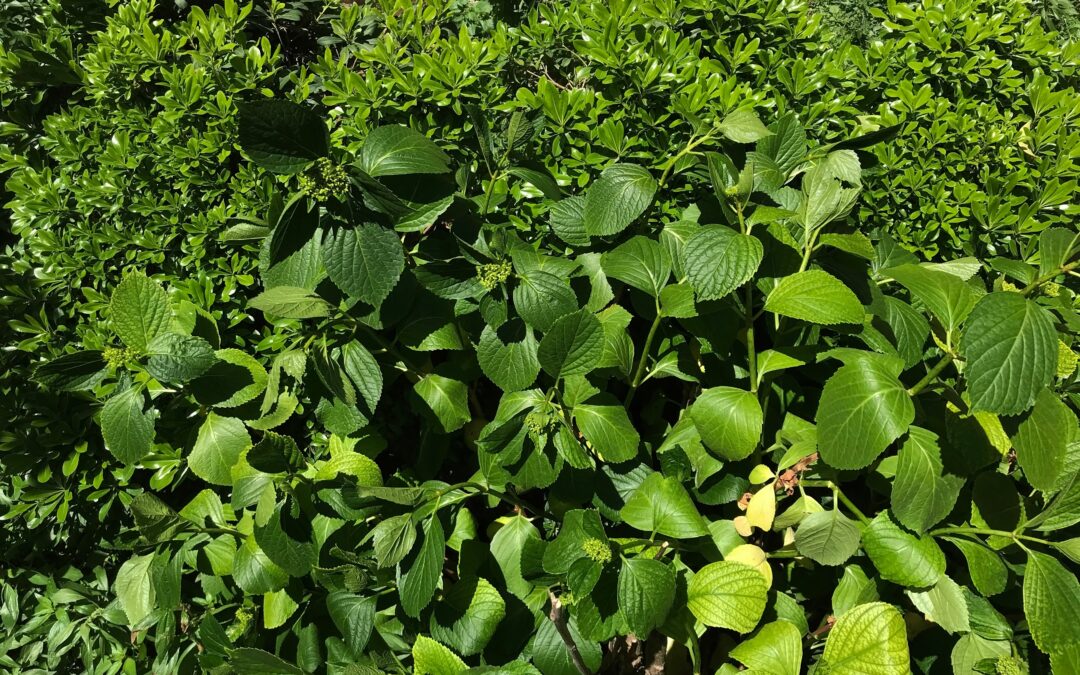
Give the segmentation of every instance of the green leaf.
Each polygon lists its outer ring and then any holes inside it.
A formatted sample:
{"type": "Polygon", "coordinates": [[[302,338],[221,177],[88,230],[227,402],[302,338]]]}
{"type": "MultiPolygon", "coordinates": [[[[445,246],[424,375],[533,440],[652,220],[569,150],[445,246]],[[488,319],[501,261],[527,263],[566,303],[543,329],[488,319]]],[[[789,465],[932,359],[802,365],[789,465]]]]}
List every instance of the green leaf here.
{"type": "Polygon", "coordinates": [[[1046,492],[1055,490],[1065,468],[1067,443],[1076,436],[1077,424],[1076,417],[1066,404],[1049,389],[1043,389],[1038,395],[1031,413],[1019,425],[1017,432],[1012,438],[1017,460],[1024,471],[1025,478],[1036,489],[1046,492]]]}
{"type": "Polygon", "coordinates": [[[305,247],[316,235],[320,221],[320,211],[317,203],[301,193],[293,197],[285,206],[273,227],[266,250],[266,264],[273,265],[282,262],[305,247]]]}
{"type": "Polygon", "coordinates": [[[547,171],[523,166],[514,166],[507,169],[507,173],[520,178],[531,185],[542,193],[548,199],[555,201],[561,198],[561,191],[556,181],[547,171]]]}
{"type": "Polygon", "coordinates": [[[619,233],[645,212],[652,201],[657,188],[657,183],[646,169],[640,166],[627,164],[613,164],[604,170],[599,178],[586,190],[583,214],[584,229],[591,236],[611,236],[619,233]]]}
{"type": "Polygon", "coordinates": [[[252,445],[250,437],[242,421],[236,418],[220,416],[211,412],[200,427],[197,438],[188,457],[188,465],[194,474],[210,484],[232,486],[231,468],[238,462],[240,455],[252,445]]]}
{"type": "Polygon", "coordinates": [[[411,559],[402,562],[398,584],[400,603],[402,608],[409,617],[418,618],[421,612],[430,602],[442,576],[446,542],[443,528],[437,514],[425,520],[422,527],[421,542],[411,559]]]}
{"type": "MultiPolygon", "coordinates": [[[[631,460],[637,455],[640,438],[629,417],[625,408],[609,397],[609,402],[602,404],[579,404],[573,407],[573,416],[582,434],[600,459],[610,463],[619,463],[631,460]]],[[[605,400],[602,396],[597,400],[605,400]]]]}
{"type": "Polygon", "coordinates": [[[345,591],[334,591],[326,596],[326,610],[350,650],[358,657],[363,655],[374,627],[376,610],[376,598],[359,596],[345,591]]]}
{"type": "Polygon", "coordinates": [[[751,279],[761,263],[764,253],[763,245],[756,237],[741,234],[721,225],[699,229],[686,243],[683,253],[683,267],[688,280],[701,300],[711,300],[723,298],[751,279]]]}
{"type": "Polygon", "coordinates": [[[891,508],[897,520],[908,529],[918,533],[922,533],[945,518],[953,508],[964,482],[962,477],[945,473],[937,435],[924,429],[913,426],[899,453],[896,474],[891,493],[891,508]]]}
{"type": "Polygon", "coordinates": [[[820,564],[834,566],[842,564],[850,558],[859,548],[861,532],[857,524],[844,516],[835,509],[809,513],[801,522],[795,536],[795,546],[800,553],[820,564]]]}
{"type": "Polygon", "coordinates": [[[397,564],[410,552],[414,545],[417,537],[416,527],[412,520],[412,515],[407,513],[380,520],[375,526],[373,534],[373,548],[379,567],[389,567],[397,564]]]}
{"type": "Polygon", "coordinates": [[[795,625],[786,621],[776,621],[763,626],[751,637],[739,643],[730,651],[730,656],[744,664],[752,673],[764,675],[799,675],[803,651],[800,631],[795,625]]]}
{"type": "Polygon", "coordinates": [[[622,561],[618,581],[618,599],[619,609],[630,631],[640,639],[644,639],[656,628],[662,625],[673,603],[675,592],[675,573],[672,567],[658,560],[643,558],[636,558],[622,561]]]}
{"type": "Polygon", "coordinates": [[[257,648],[242,647],[232,650],[229,654],[229,662],[234,668],[236,672],[255,675],[304,675],[304,671],[298,667],[286,661],[275,655],[257,648]]]}
{"type": "Polygon", "coordinates": [[[238,103],[239,143],[248,157],[258,165],[272,172],[290,174],[300,172],[313,160],[327,155],[329,151],[329,135],[325,124],[319,116],[308,108],[283,100],[264,100],[238,103]]]}
{"type": "Polygon", "coordinates": [[[181,384],[201,375],[218,360],[211,344],[201,337],[169,333],[162,333],[153,339],[147,347],[148,359],[146,365],[147,371],[156,379],[164,383],[181,384]]]}
{"type": "Polygon", "coordinates": [[[485,326],[476,349],[477,359],[481,369],[487,377],[504,391],[509,392],[522,390],[533,384],[539,374],[541,366],[538,357],[538,343],[531,329],[524,328],[520,320],[496,329],[489,326],[485,326]],[[515,336],[520,335],[520,341],[505,343],[499,334],[507,334],[514,329],[519,329],[515,336]]]}
{"type": "Polygon", "coordinates": [[[978,299],[978,294],[975,289],[956,276],[943,271],[914,264],[905,264],[885,270],[884,274],[894,279],[907,289],[913,298],[921,303],[951,332],[957,330],[971,312],[978,299]]]}
{"type": "Polygon", "coordinates": [[[214,352],[217,360],[208,370],[189,383],[188,387],[198,402],[204,405],[222,408],[235,408],[253,400],[266,389],[268,382],[268,374],[262,364],[252,356],[238,349],[221,349],[214,352]]]}
{"type": "Polygon", "coordinates": [[[450,650],[436,641],[422,635],[418,635],[412,649],[414,675],[456,675],[467,672],[468,668],[462,660],[450,650]]]}
{"type": "Polygon", "coordinates": [[[103,352],[99,350],[88,350],[63,355],[36,367],[33,372],[32,379],[47,389],[54,391],[83,391],[92,389],[103,380],[106,374],[103,352]]]}
{"type": "Polygon", "coordinates": [[[144,412],[145,397],[141,389],[131,388],[114,395],[104,404],[100,416],[100,423],[106,447],[120,462],[129,465],[137,463],[151,451],[154,439],[156,413],[153,409],[144,412]]]}
{"type": "Polygon", "coordinates": [[[635,236],[602,256],[602,266],[606,275],[623,282],[656,298],[667,283],[671,273],[671,262],[667,251],[656,241],[643,236],[635,236]]]}
{"type": "Polygon", "coordinates": [[[443,433],[450,433],[461,428],[472,418],[468,405],[468,386],[462,381],[432,373],[425,376],[414,385],[414,390],[436,419],[443,433]]]}
{"type": "Polygon", "coordinates": [[[377,308],[396,286],[405,266],[404,251],[396,233],[373,223],[363,223],[353,228],[340,227],[331,229],[326,233],[321,246],[323,261],[331,279],[344,293],[377,308]]]}
{"type": "Polygon", "coordinates": [[[875,579],[869,578],[860,566],[856,564],[845,566],[843,574],[832,595],[833,616],[839,617],[854,607],[864,604],[877,601],[879,597],[878,585],[875,579]]]}
{"type": "Polygon", "coordinates": [[[914,405],[904,386],[897,378],[898,371],[890,361],[874,358],[867,358],[842,366],[826,383],[822,391],[817,413],[818,448],[824,461],[836,469],[860,469],[873,462],[888,446],[906,431],[915,418],[914,405]]]}
{"type": "Polygon", "coordinates": [[[583,309],[563,316],[554,322],[540,341],[537,354],[539,362],[545,372],[557,379],[586,374],[593,369],[603,353],[603,326],[592,312],[583,309]]]}
{"type": "Polygon", "coordinates": [[[312,527],[306,518],[292,519],[285,504],[278,504],[274,511],[263,524],[255,523],[254,534],[256,542],[269,559],[276,565],[287,572],[291,576],[302,577],[307,575],[318,561],[317,554],[310,540],[312,527]]]}
{"type": "Polygon", "coordinates": [[[819,669],[827,665],[827,672],[831,675],[909,675],[910,671],[907,633],[903,617],[894,607],[885,603],[869,603],[854,608],[839,618],[829,633],[819,669]]]}
{"type": "Polygon", "coordinates": [[[1066,228],[1052,227],[1041,231],[1039,238],[1039,270],[1040,276],[1047,276],[1054,273],[1058,273],[1070,258],[1075,247],[1080,241],[1077,233],[1066,228]]]}
{"type": "Polygon", "coordinates": [[[447,645],[463,656],[468,656],[480,653],[490,641],[506,613],[506,604],[498,590],[483,578],[469,577],[458,581],[435,606],[430,623],[430,630],[433,638],[447,645]]]}
{"type": "Polygon", "coordinates": [[[1033,405],[1038,394],[1052,382],[1056,370],[1057,352],[1057,338],[1053,318],[1047,310],[1013,292],[995,292],[984,296],[975,306],[967,320],[961,339],[960,352],[966,362],[965,375],[972,408],[1007,415],[1022,413],[1033,405]]]}
{"type": "Polygon", "coordinates": [[[703,391],[689,409],[689,414],[703,442],[709,450],[725,460],[736,461],[749,456],[760,443],[763,423],[763,413],[755,394],[731,387],[714,387],[703,391]]]}
{"type": "Polygon", "coordinates": [[[727,138],[737,143],[752,143],[773,134],[761,121],[757,114],[750,110],[737,110],[725,116],[717,129],[727,138]]]}
{"type": "Polygon", "coordinates": [[[740,633],[748,633],[756,627],[764,611],[767,600],[767,584],[764,576],[752,567],[739,562],[723,561],[709,564],[700,569],[689,582],[687,606],[693,615],[706,626],[725,628],[740,633]]]}
{"type": "Polygon", "coordinates": [[[258,595],[282,589],[289,581],[290,577],[288,573],[270,560],[266,554],[258,545],[254,536],[248,536],[237,550],[233,563],[233,577],[238,587],[249,595],[258,595]]]}
{"type": "Polygon", "coordinates": [[[126,274],[114,291],[110,301],[109,309],[113,330],[125,345],[140,353],[145,353],[150,342],[159,335],[167,331],[172,314],[167,294],[159,284],[140,273],[126,274]]]}
{"type": "Polygon", "coordinates": [[[1024,611],[1032,638],[1040,650],[1046,653],[1053,653],[1080,642],[1080,587],[1075,576],[1053,557],[1030,550],[1023,580],[1023,599],[1024,611]]]}
{"type": "Polygon", "coordinates": [[[575,562],[587,556],[584,545],[587,540],[594,539],[606,544],[607,538],[597,511],[592,510],[574,509],[565,514],[558,536],[543,549],[542,565],[543,570],[551,574],[566,574],[575,562]]]}
{"type": "Polygon", "coordinates": [[[865,314],[863,306],[856,295],[842,281],[823,271],[809,270],[782,278],[777,286],[769,293],[764,308],[776,314],[819,324],[863,323],[865,314]]]}
{"type": "Polygon", "coordinates": [[[153,553],[134,557],[126,560],[117,572],[113,587],[130,628],[137,625],[156,609],[155,599],[155,588],[151,575],[151,567],[154,561],[153,553]]]}
{"type": "Polygon", "coordinates": [[[883,578],[899,585],[911,588],[929,588],[938,582],[945,570],[945,560],[944,555],[934,539],[928,536],[917,536],[902,529],[893,521],[888,511],[883,511],[876,516],[863,532],[863,548],[883,578]]]}
{"type": "Polygon", "coordinates": [[[584,216],[585,198],[581,196],[573,196],[561,200],[553,204],[550,209],[548,222],[553,232],[563,241],[572,246],[588,246],[590,242],[589,236],[585,229],[584,216]]]}
{"type": "Polygon", "coordinates": [[[916,607],[924,613],[926,619],[941,626],[947,633],[965,633],[971,630],[967,603],[960,586],[946,575],[942,575],[936,584],[931,589],[915,591],[907,590],[906,593],[916,607]]]}
{"type": "Polygon", "coordinates": [[[289,286],[274,286],[248,301],[248,307],[260,310],[270,315],[284,318],[301,319],[326,317],[329,313],[329,306],[326,301],[304,288],[289,286]]]}
{"type": "MultiPolygon", "coordinates": [[[[580,671],[574,665],[569,650],[552,621],[548,620],[541,620],[532,644],[533,662],[544,675],[580,675],[580,671]]],[[[567,629],[584,663],[590,672],[597,673],[601,666],[603,655],[600,645],[584,638],[575,620],[571,619],[567,624],[567,629]]]]}
{"type": "Polygon", "coordinates": [[[526,518],[520,515],[514,515],[500,527],[491,540],[490,549],[492,555],[502,572],[507,591],[523,600],[533,590],[533,584],[524,579],[522,572],[522,560],[526,548],[540,543],[540,536],[535,526],[526,518]]]}
{"type": "Polygon", "coordinates": [[[957,537],[944,537],[944,539],[952,543],[960,550],[968,565],[969,575],[976,589],[982,594],[989,597],[1004,591],[1008,580],[1008,570],[998,553],[978,542],[957,537]]]}
{"type": "Polygon", "coordinates": [[[960,637],[952,651],[950,659],[954,675],[973,675],[979,672],[975,670],[976,664],[984,659],[995,659],[1000,656],[1010,656],[1012,652],[1010,642],[1001,640],[990,640],[974,634],[968,634],[960,637]]]}
{"type": "Polygon", "coordinates": [[[685,539],[705,536],[709,534],[706,524],[683,485],[676,479],[653,472],[637,487],[620,511],[623,521],[632,527],[645,532],[654,532],[679,539],[685,539]]]}
{"type": "Polygon", "coordinates": [[[514,307],[526,324],[541,332],[547,332],[559,318],[578,310],[578,303],[573,291],[566,282],[553,274],[536,269],[531,269],[519,277],[518,284],[513,292],[514,307]]]}
{"type": "Polygon", "coordinates": [[[361,395],[367,405],[369,411],[373,412],[377,406],[382,395],[383,379],[381,368],[375,358],[360,342],[353,340],[341,346],[340,351],[342,368],[352,384],[361,395]]]}
{"type": "Polygon", "coordinates": [[[449,172],[448,157],[434,142],[422,134],[405,126],[397,125],[375,127],[368,135],[361,150],[358,163],[360,168],[371,177],[389,176],[413,174],[439,174],[449,172]]]}

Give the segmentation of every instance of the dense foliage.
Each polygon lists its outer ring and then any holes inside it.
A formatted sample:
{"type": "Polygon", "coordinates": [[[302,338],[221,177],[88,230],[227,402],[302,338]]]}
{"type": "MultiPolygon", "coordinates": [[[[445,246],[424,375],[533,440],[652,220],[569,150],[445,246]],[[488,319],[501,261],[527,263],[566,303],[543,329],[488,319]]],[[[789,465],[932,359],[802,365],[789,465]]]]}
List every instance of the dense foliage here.
{"type": "Polygon", "coordinates": [[[1077,273],[1078,45],[1068,4],[954,0],[943,4],[633,0],[514,3],[471,1],[17,0],[0,8],[0,171],[3,180],[0,353],[0,668],[15,673],[452,673],[733,672],[846,674],[1080,672],[1080,460],[1077,273]]]}

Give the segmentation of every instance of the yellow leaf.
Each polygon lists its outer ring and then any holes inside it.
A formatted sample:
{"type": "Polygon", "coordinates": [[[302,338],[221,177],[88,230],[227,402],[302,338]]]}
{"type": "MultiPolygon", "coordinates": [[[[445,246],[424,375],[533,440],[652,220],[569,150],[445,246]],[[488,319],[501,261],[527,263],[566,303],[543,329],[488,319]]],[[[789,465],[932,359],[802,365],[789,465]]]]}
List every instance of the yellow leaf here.
{"type": "Polygon", "coordinates": [[[746,516],[751,526],[767,531],[771,530],[776,511],[775,490],[770,483],[756,492],[750,500],[746,512],[746,516]]]}
{"type": "Polygon", "coordinates": [[[743,563],[753,568],[763,575],[766,581],[767,587],[771,587],[773,580],[773,575],[765,551],[757,546],[750,544],[746,544],[735,547],[725,558],[725,560],[743,563]]]}

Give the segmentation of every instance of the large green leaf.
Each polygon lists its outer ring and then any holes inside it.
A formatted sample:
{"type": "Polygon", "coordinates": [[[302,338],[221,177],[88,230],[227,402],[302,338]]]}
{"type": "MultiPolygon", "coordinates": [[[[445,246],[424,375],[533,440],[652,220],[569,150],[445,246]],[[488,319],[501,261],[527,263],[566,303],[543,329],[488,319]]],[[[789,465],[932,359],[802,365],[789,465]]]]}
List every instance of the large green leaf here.
{"type": "Polygon", "coordinates": [[[302,171],[312,160],[327,155],[329,147],[329,135],[325,124],[319,116],[307,108],[286,100],[264,100],[238,103],[239,119],[239,143],[247,155],[258,165],[272,172],[290,174],[302,171]]]}
{"type": "Polygon", "coordinates": [[[422,635],[418,635],[412,649],[414,675],[458,675],[465,672],[469,669],[462,660],[448,648],[436,641],[422,635]]]}
{"type": "Polygon", "coordinates": [[[461,428],[472,418],[468,405],[468,387],[463,381],[432,373],[425,376],[414,385],[414,390],[437,421],[442,432],[449,433],[461,428]]]}
{"type": "Polygon", "coordinates": [[[154,561],[154,554],[130,557],[118,570],[113,586],[115,592],[128,623],[129,627],[138,624],[156,608],[156,594],[151,572],[151,567],[154,561]]]}
{"type": "Polygon", "coordinates": [[[151,341],[159,335],[167,331],[171,318],[171,310],[167,294],[161,286],[141,273],[131,273],[126,275],[114,291],[110,301],[109,310],[113,329],[124,344],[140,353],[145,353],[151,341]]]}
{"type": "Polygon", "coordinates": [[[583,215],[585,231],[592,236],[608,236],[617,234],[623,230],[642,214],[651,203],[657,188],[657,183],[646,169],[640,166],[627,164],[614,164],[605,169],[597,181],[586,190],[583,215]]]}
{"type": "Polygon", "coordinates": [[[907,289],[913,298],[923,304],[944,326],[950,332],[959,328],[975,306],[979,296],[977,291],[958,277],[947,272],[913,264],[906,264],[886,269],[885,274],[894,279],[907,289]]]}
{"type": "Polygon", "coordinates": [[[1052,380],[1056,371],[1057,353],[1057,339],[1053,319],[1047,310],[1016,293],[996,292],[985,296],[977,303],[966,321],[960,345],[960,352],[966,362],[965,377],[973,409],[1008,415],[1022,413],[1033,405],[1037,396],[1052,380]]]}
{"type": "Polygon", "coordinates": [[[532,269],[521,275],[513,292],[514,307],[526,324],[540,332],[547,332],[559,318],[578,309],[577,299],[567,282],[553,274],[536,269],[532,269]]]}
{"type": "Polygon", "coordinates": [[[407,513],[394,516],[381,520],[375,525],[373,533],[373,547],[376,559],[379,567],[389,567],[397,564],[413,549],[417,536],[417,531],[411,515],[407,513]]]}
{"type": "Polygon", "coordinates": [[[811,513],[802,520],[795,535],[795,546],[800,553],[821,564],[834,566],[842,564],[857,552],[860,542],[861,532],[857,524],[844,516],[835,509],[811,513]]]}
{"type": "Polygon", "coordinates": [[[799,675],[802,661],[802,635],[795,625],[787,621],[776,621],[763,626],[751,637],[741,642],[730,652],[730,656],[744,664],[750,673],[765,675],[799,675]]]}
{"type": "Polygon", "coordinates": [[[557,319],[541,340],[536,354],[540,364],[547,373],[556,379],[585,374],[591,371],[602,356],[604,335],[602,325],[593,313],[587,310],[578,310],[557,319]]]}
{"type": "Polygon", "coordinates": [[[162,333],[149,342],[147,349],[148,359],[146,365],[147,371],[156,379],[164,383],[179,384],[190,380],[203,374],[218,360],[211,344],[201,337],[169,333],[162,333]]]}
{"type": "Polygon", "coordinates": [[[643,236],[636,236],[602,256],[602,267],[607,276],[617,279],[654,297],[659,297],[671,274],[671,262],[668,252],[656,241],[643,236]]]}
{"type": "Polygon", "coordinates": [[[753,630],[760,620],[765,608],[767,599],[767,584],[764,576],[754,568],[739,562],[723,561],[706,565],[695,573],[688,586],[688,608],[697,619],[707,626],[726,628],[741,633],[747,633],[753,630]]]}
{"type": "Polygon", "coordinates": [[[307,289],[298,287],[281,285],[270,288],[247,302],[249,307],[260,310],[270,315],[279,317],[301,319],[326,317],[329,313],[329,306],[327,302],[307,289]]]}
{"type": "Polygon", "coordinates": [[[120,461],[125,464],[135,464],[150,452],[154,441],[156,412],[152,409],[144,412],[145,397],[141,389],[131,388],[114,395],[103,406],[100,417],[101,428],[106,448],[120,461]]]}
{"type": "Polygon", "coordinates": [[[624,407],[612,399],[602,403],[582,403],[573,407],[573,416],[581,432],[599,458],[606,462],[619,463],[632,459],[637,455],[640,437],[633,425],[624,407]]]}
{"type": "Polygon", "coordinates": [[[326,609],[349,649],[357,656],[363,655],[374,627],[376,608],[376,598],[359,596],[345,591],[333,591],[326,597],[326,609]]]}
{"type": "Polygon", "coordinates": [[[762,261],[764,250],[761,242],[756,237],[740,234],[726,227],[715,226],[701,229],[686,242],[683,254],[683,265],[687,279],[701,300],[710,300],[725,297],[751,279],[762,261]]]}
{"type": "Polygon", "coordinates": [[[1053,653],[1080,642],[1080,584],[1072,573],[1053,557],[1034,551],[1029,551],[1023,582],[1023,599],[1024,611],[1032,638],[1041,651],[1048,653],[1053,653]]]}
{"type": "Polygon", "coordinates": [[[899,522],[910,530],[921,533],[945,518],[953,508],[964,482],[962,477],[946,473],[943,463],[937,435],[924,429],[912,426],[909,431],[908,437],[900,451],[891,496],[892,511],[899,522]]]}
{"type": "Polygon", "coordinates": [[[446,154],[432,141],[422,134],[407,127],[398,125],[389,125],[375,128],[367,136],[361,151],[358,164],[363,171],[372,177],[412,174],[436,174],[445,173],[450,170],[446,154]]]}
{"type": "Polygon", "coordinates": [[[689,409],[689,414],[705,446],[725,460],[740,460],[750,455],[760,442],[763,422],[763,414],[757,398],[753,393],[731,387],[715,387],[703,391],[689,409]]]}
{"type": "Polygon", "coordinates": [[[929,588],[938,582],[945,569],[945,556],[934,539],[928,536],[918,536],[904,530],[893,520],[888,511],[883,511],[876,516],[863,532],[863,548],[883,578],[894,583],[911,588],[929,588]]]}
{"type": "Polygon", "coordinates": [[[524,599],[533,588],[533,584],[524,579],[522,572],[522,559],[526,548],[540,543],[540,536],[535,526],[526,518],[520,515],[515,515],[502,525],[491,540],[490,549],[492,555],[502,572],[506,588],[512,594],[524,599]]]}
{"type": "Polygon", "coordinates": [[[627,500],[620,512],[622,519],[629,525],[639,530],[658,533],[675,538],[694,538],[708,535],[707,525],[684,487],[677,479],[653,472],[643,481],[627,500]]]}
{"type": "Polygon", "coordinates": [[[937,624],[950,633],[965,633],[971,630],[967,601],[960,586],[946,575],[942,575],[933,587],[923,590],[907,590],[906,593],[916,607],[923,612],[927,620],[937,624]]]}
{"type": "Polygon", "coordinates": [[[662,625],[673,603],[675,591],[675,572],[671,566],[660,561],[644,558],[624,559],[620,569],[618,583],[618,599],[619,609],[630,631],[641,639],[646,638],[654,628],[662,625]]]}
{"type": "Polygon", "coordinates": [[[323,261],[331,280],[345,293],[370,305],[378,307],[396,285],[405,266],[404,251],[396,233],[392,230],[370,223],[364,223],[351,228],[341,227],[330,229],[324,237],[321,248],[323,261]]]}
{"type": "Polygon", "coordinates": [[[765,309],[777,314],[819,324],[863,323],[865,314],[863,306],[854,292],[838,279],[821,270],[807,270],[781,279],[779,283],[769,294],[766,300],[765,309]]]}
{"type": "Polygon", "coordinates": [[[242,453],[253,445],[250,437],[242,421],[232,417],[223,417],[211,412],[200,427],[196,440],[188,457],[188,465],[194,474],[209,483],[217,485],[232,485],[231,469],[238,461],[242,453]]]}
{"type": "Polygon", "coordinates": [[[1017,460],[1024,471],[1025,477],[1032,486],[1043,491],[1054,491],[1065,468],[1067,444],[1076,436],[1077,419],[1075,415],[1062,400],[1049,389],[1043,389],[1038,395],[1030,415],[1020,423],[1017,432],[1012,438],[1017,460]]]}
{"type": "Polygon", "coordinates": [[[1008,570],[998,553],[979,542],[957,537],[944,537],[960,550],[968,565],[969,575],[976,589],[983,595],[989,597],[1002,592],[1006,587],[1008,580],[1008,570]]]}
{"type": "Polygon", "coordinates": [[[885,603],[869,603],[854,608],[839,618],[829,633],[819,669],[827,663],[829,675],[907,675],[911,672],[909,661],[908,642],[904,620],[899,611],[885,603]]]}
{"type": "Polygon", "coordinates": [[[486,376],[504,391],[516,391],[530,387],[539,374],[541,366],[537,356],[538,344],[533,332],[526,328],[518,332],[520,341],[504,342],[500,334],[523,325],[519,322],[496,329],[489,326],[485,326],[476,349],[477,359],[481,368],[486,376]]]}
{"type": "Polygon", "coordinates": [[[102,350],[87,350],[73,353],[65,354],[34,368],[32,379],[48,389],[56,391],[80,391],[92,389],[104,379],[106,364],[102,350]]]}
{"type": "Polygon", "coordinates": [[[905,432],[915,417],[914,405],[904,386],[897,378],[898,373],[892,362],[883,359],[867,358],[842,366],[826,383],[822,391],[817,413],[818,446],[822,459],[836,469],[859,469],[873,462],[888,446],[905,432]]]}
{"type": "Polygon", "coordinates": [[[463,656],[469,656],[481,652],[491,639],[506,613],[506,604],[498,590],[483,578],[470,577],[461,579],[450,588],[442,599],[435,605],[430,624],[431,637],[450,647],[463,656]]]}

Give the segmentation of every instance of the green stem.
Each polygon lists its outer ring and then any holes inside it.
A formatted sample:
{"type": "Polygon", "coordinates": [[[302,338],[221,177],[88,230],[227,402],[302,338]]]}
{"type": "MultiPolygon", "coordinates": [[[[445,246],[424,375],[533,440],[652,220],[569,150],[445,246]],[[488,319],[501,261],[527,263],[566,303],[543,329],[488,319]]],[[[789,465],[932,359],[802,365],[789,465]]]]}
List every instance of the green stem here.
{"type": "Polygon", "coordinates": [[[954,359],[953,354],[946,354],[938,363],[934,365],[920,381],[907,390],[908,396],[915,396],[936,379],[954,359]]]}
{"type": "Polygon", "coordinates": [[[803,272],[808,268],[811,256],[815,248],[818,232],[814,231],[810,236],[807,242],[798,272],[803,272]]]}
{"type": "Polygon", "coordinates": [[[1069,273],[1074,269],[1080,265],[1080,260],[1064,265],[1059,268],[1041,276],[1023,288],[1020,292],[1022,295],[1026,296],[1044,284],[1050,281],[1054,278],[1063,273],[1069,273]]]}
{"type": "Polygon", "coordinates": [[[821,487],[833,490],[836,498],[854,515],[864,524],[868,524],[870,521],[866,516],[843,492],[835,482],[827,480],[802,480],[799,484],[805,487],[821,487]]]}
{"type": "Polygon", "coordinates": [[[497,172],[492,174],[488,182],[485,194],[485,198],[481,213],[481,215],[486,215],[489,211],[490,204],[495,184],[500,177],[501,179],[501,173],[497,172]]]}
{"type": "Polygon", "coordinates": [[[671,172],[680,159],[693,151],[698,146],[712,138],[711,132],[705,134],[699,138],[693,139],[678,153],[668,162],[658,182],[658,187],[663,187],[670,176],[671,172]]]}
{"type": "Polygon", "coordinates": [[[928,532],[932,536],[936,536],[948,534],[959,534],[993,536],[998,536],[1012,539],[1018,543],[1022,540],[1049,546],[1053,546],[1053,542],[1039,538],[1008,531],[985,528],[977,528],[961,526],[939,528],[928,532]]]}
{"type": "Polygon", "coordinates": [[[624,407],[629,407],[640,384],[644,375],[647,358],[662,318],[659,302],[656,306],[656,315],[652,323],[645,342],[643,350],[640,354],[631,385],[624,402],[624,407]]]}
{"type": "Polygon", "coordinates": [[[477,494],[483,494],[495,497],[501,501],[508,503],[521,509],[529,512],[536,516],[548,516],[549,514],[539,512],[533,507],[527,504],[515,496],[496,490],[475,482],[463,482],[451,485],[439,491],[433,496],[427,500],[426,504],[439,499],[454,491],[471,488],[477,490],[477,494]]]}

